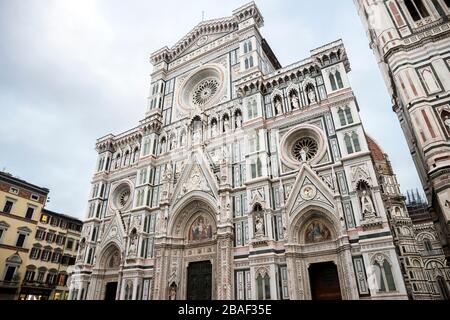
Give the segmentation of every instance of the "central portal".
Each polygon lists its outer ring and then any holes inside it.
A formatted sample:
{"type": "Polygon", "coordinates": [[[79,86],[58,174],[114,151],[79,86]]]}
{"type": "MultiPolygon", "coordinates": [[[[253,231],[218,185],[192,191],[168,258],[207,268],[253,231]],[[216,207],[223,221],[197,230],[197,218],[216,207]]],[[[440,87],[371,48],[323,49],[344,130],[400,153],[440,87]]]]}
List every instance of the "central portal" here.
{"type": "Polygon", "coordinates": [[[309,268],[310,283],[311,287],[311,292],[312,300],[342,300],[339,280],[337,268],[335,264],[331,262],[323,263],[312,264],[309,268]]]}
{"type": "Polygon", "coordinates": [[[190,263],[188,267],[187,274],[187,300],[212,300],[212,265],[210,261],[200,262],[190,263]]]}

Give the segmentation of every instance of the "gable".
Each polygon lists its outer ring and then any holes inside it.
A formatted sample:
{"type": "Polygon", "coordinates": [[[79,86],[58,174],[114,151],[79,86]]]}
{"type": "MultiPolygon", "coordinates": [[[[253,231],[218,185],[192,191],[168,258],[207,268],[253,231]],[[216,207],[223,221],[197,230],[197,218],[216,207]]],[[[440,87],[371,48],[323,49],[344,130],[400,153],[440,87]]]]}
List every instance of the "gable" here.
{"type": "Polygon", "coordinates": [[[289,195],[286,206],[289,216],[298,210],[298,208],[308,203],[319,203],[332,209],[335,208],[333,192],[323,181],[307,164],[303,164],[298,174],[295,182],[289,195]]]}
{"type": "Polygon", "coordinates": [[[206,193],[218,200],[218,183],[214,174],[212,173],[208,162],[203,159],[207,158],[198,152],[194,152],[189,159],[177,184],[173,193],[172,206],[176,204],[181,198],[193,191],[201,191],[206,193]]]}

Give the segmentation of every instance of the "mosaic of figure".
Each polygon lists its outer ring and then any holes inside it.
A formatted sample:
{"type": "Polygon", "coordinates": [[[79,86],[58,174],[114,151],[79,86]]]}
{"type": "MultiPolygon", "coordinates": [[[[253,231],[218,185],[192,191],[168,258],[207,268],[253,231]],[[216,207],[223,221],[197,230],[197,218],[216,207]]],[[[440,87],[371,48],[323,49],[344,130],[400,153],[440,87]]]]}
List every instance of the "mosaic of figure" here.
{"type": "Polygon", "coordinates": [[[306,243],[316,243],[331,240],[331,233],[330,231],[322,222],[318,221],[312,221],[307,228],[306,233],[306,243]]]}
{"type": "Polygon", "coordinates": [[[199,216],[194,222],[191,227],[189,234],[189,240],[196,241],[200,241],[210,239],[212,238],[212,227],[208,219],[202,216],[199,216]]]}

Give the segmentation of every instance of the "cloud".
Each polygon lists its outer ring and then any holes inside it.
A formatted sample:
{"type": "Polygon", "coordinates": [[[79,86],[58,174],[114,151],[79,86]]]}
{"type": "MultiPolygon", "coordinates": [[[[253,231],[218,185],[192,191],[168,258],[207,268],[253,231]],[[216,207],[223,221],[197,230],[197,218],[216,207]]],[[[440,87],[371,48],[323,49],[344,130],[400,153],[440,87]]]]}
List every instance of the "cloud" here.
{"type": "MultiPolygon", "coordinates": [[[[146,108],[151,69],[149,58],[151,53],[166,45],[170,47],[201,21],[203,10],[206,20],[231,15],[232,10],[246,2],[237,0],[217,2],[202,0],[191,1],[103,0],[24,0],[20,1],[0,1],[0,109],[3,121],[0,127],[0,166],[30,182],[47,187],[51,190],[50,209],[84,218],[92,174],[96,160],[94,146],[96,139],[109,133],[119,133],[135,126],[143,116],[146,108]]],[[[377,140],[388,153],[404,190],[420,185],[417,176],[411,173],[413,165],[395,114],[391,111],[390,100],[352,1],[276,1],[264,0],[257,3],[265,19],[265,26],[262,31],[283,66],[307,57],[311,49],[339,38],[344,39],[352,66],[351,81],[359,103],[366,130],[377,140]]]]}

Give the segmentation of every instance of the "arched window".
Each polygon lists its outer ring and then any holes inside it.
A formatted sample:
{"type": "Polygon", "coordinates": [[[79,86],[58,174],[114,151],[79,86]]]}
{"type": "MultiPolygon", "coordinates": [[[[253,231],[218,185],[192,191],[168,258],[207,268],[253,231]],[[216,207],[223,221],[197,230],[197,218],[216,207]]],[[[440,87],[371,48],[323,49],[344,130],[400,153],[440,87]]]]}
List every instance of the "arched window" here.
{"type": "Polygon", "coordinates": [[[109,169],[110,165],[110,159],[111,158],[107,157],[105,168],[105,171],[109,171],[110,167],[109,169]]]}
{"type": "Polygon", "coordinates": [[[260,273],[258,273],[258,275],[256,279],[257,280],[257,284],[258,300],[270,300],[271,297],[270,292],[270,278],[268,274],[266,272],[264,275],[260,273]]]}
{"type": "Polygon", "coordinates": [[[244,53],[247,53],[248,51],[248,45],[246,41],[244,44],[244,53]]]}
{"type": "Polygon", "coordinates": [[[428,252],[431,252],[433,249],[431,242],[429,239],[424,239],[423,243],[424,243],[425,250],[428,252]]]}
{"type": "Polygon", "coordinates": [[[248,69],[249,67],[249,62],[247,57],[245,60],[245,69],[248,69]]]}
{"type": "Polygon", "coordinates": [[[261,177],[262,175],[262,166],[260,158],[258,157],[256,164],[257,162],[257,171],[258,177],[261,177]]]}
{"type": "Polygon", "coordinates": [[[351,139],[349,135],[347,134],[346,133],[344,139],[347,150],[348,155],[349,154],[352,154],[354,151],[351,139]]]}
{"type": "Polygon", "coordinates": [[[247,105],[248,118],[249,120],[254,118],[258,116],[258,113],[257,104],[256,100],[251,100],[253,101],[249,101],[247,105]]]}
{"type": "Polygon", "coordinates": [[[335,75],[336,77],[338,88],[341,89],[343,88],[343,84],[340,72],[338,71],[336,71],[335,75]]]}
{"type": "Polygon", "coordinates": [[[337,88],[335,77],[334,75],[330,73],[329,78],[331,86],[333,91],[338,89],[337,88]]]}
{"type": "Polygon", "coordinates": [[[249,68],[253,67],[254,65],[253,56],[250,56],[249,59],[249,68]]]}
{"type": "Polygon", "coordinates": [[[338,57],[337,57],[336,53],[332,52],[330,55],[330,59],[332,63],[336,62],[338,61],[338,57]]]}
{"type": "Polygon", "coordinates": [[[427,17],[429,17],[429,14],[422,0],[405,0],[405,4],[410,14],[414,21],[418,21],[427,17]]]}
{"type": "Polygon", "coordinates": [[[250,39],[248,42],[248,52],[252,51],[253,50],[252,46],[252,42],[250,39]]]}
{"type": "Polygon", "coordinates": [[[347,122],[347,124],[349,124],[353,123],[353,119],[350,107],[346,106],[344,110],[345,110],[345,114],[347,122]]]}
{"type": "Polygon", "coordinates": [[[328,56],[324,56],[323,59],[323,65],[325,66],[330,64],[330,60],[329,60],[328,56]]]}
{"type": "Polygon", "coordinates": [[[352,139],[355,153],[356,152],[362,151],[361,150],[360,144],[359,141],[358,136],[354,131],[352,134],[352,139]]]}
{"type": "Polygon", "coordinates": [[[130,159],[130,154],[129,150],[127,150],[124,157],[124,166],[125,166],[129,165],[130,159]]]}
{"type": "Polygon", "coordinates": [[[345,116],[343,109],[340,108],[338,111],[338,114],[341,126],[343,126],[347,125],[346,119],[345,116]]]}
{"type": "Polygon", "coordinates": [[[384,259],[381,266],[379,261],[377,261],[373,264],[376,279],[377,287],[378,291],[381,292],[396,291],[396,288],[394,279],[390,265],[386,259],[384,259]]]}

